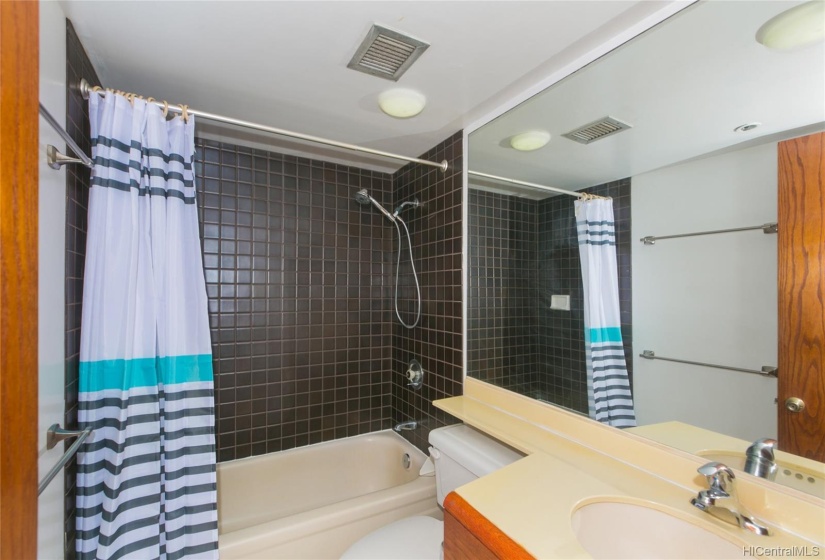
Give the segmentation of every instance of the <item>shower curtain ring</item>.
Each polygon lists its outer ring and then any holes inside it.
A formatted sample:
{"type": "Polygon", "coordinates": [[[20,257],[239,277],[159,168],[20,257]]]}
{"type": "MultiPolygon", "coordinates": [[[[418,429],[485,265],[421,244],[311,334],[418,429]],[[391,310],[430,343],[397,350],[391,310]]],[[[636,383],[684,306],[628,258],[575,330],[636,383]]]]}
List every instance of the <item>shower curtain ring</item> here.
{"type": "Polygon", "coordinates": [[[188,106],[184,104],[181,104],[180,107],[183,120],[186,123],[188,123],[188,106]]]}
{"type": "Polygon", "coordinates": [[[166,118],[167,118],[168,113],[169,105],[168,101],[164,100],[163,102],[164,106],[163,111],[163,117],[166,118]]]}

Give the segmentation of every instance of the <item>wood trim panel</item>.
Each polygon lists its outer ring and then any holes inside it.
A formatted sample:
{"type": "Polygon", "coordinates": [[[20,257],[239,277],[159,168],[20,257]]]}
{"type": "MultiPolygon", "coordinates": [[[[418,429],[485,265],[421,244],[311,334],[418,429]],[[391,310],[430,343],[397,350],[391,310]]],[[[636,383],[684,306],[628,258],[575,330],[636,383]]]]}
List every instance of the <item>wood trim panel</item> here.
{"type": "Polygon", "coordinates": [[[825,362],[825,191],[825,132],[780,142],[778,148],[779,177],[778,182],[778,306],[779,355],[778,366],[778,438],[780,450],[825,462],[825,372],[822,367],[825,362]],[[805,402],[805,409],[798,413],[790,413],[785,406],[785,399],[796,396],[805,402]]]}
{"type": "Polygon", "coordinates": [[[445,560],[481,560],[487,558],[496,558],[504,560],[531,560],[535,558],[492,523],[455,492],[451,492],[445,499],[444,504],[445,514],[445,537],[444,544],[445,560]],[[478,541],[477,545],[459,530],[462,528],[478,541]],[[488,551],[490,556],[481,555],[484,550],[488,551]]]}
{"type": "Polygon", "coordinates": [[[487,547],[449,512],[445,512],[444,517],[444,560],[498,560],[498,557],[491,552],[487,547]]]}
{"type": "Polygon", "coordinates": [[[37,2],[17,1],[0,1],[0,559],[23,559],[36,558],[37,534],[37,440],[38,418],[37,367],[38,208],[39,60],[39,6],[37,2]]]}

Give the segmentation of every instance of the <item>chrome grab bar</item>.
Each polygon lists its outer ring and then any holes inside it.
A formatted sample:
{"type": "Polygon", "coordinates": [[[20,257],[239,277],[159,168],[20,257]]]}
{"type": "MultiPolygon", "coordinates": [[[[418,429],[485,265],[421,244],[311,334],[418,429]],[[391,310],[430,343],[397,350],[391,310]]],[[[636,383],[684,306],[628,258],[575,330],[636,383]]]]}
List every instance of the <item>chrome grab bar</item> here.
{"type": "Polygon", "coordinates": [[[58,424],[54,424],[47,430],[47,449],[52,449],[62,440],[74,437],[78,438],[69,448],[40,482],[38,486],[38,495],[40,495],[55,477],[65,466],[77,452],[80,447],[93,432],[91,428],[75,431],[62,429],[58,424]]]}
{"type": "Polygon", "coordinates": [[[761,370],[757,370],[735,367],[692,361],[662,357],[655,354],[655,352],[650,350],[644,350],[639,356],[646,359],[654,360],[660,360],[687,364],[742,372],[770,377],[778,378],[778,368],[773,366],[762,366],[761,370]]]}
{"type": "Polygon", "coordinates": [[[663,236],[647,236],[640,239],[640,242],[646,245],[654,245],[657,240],[669,239],[687,237],[706,235],[753,230],[761,229],[766,234],[778,233],[778,223],[766,223],[761,225],[737,228],[707,231],[663,236]]]}

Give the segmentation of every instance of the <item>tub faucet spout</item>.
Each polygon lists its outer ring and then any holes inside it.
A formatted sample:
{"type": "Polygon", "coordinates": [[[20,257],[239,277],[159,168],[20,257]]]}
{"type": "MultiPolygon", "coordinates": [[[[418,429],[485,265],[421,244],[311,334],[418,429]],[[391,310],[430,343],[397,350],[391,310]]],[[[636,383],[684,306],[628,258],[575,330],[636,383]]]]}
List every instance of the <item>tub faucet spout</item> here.
{"type": "Polygon", "coordinates": [[[394,426],[393,430],[399,433],[402,431],[410,431],[416,429],[418,426],[415,420],[410,421],[402,422],[394,426]]]}

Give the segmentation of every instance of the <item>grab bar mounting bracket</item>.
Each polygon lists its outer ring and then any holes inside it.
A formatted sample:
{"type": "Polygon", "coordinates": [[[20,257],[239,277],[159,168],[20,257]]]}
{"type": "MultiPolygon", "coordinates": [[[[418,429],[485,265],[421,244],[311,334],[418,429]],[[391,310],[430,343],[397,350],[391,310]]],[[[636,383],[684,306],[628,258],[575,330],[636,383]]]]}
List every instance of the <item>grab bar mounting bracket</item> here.
{"type": "Polygon", "coordinates": [[[46,441],[47,445],[47,449],[52,449],[60,442],[64,440],[82,435],[87,430],[70,430],[62,429],[59,424],[52,424],[47,431],[47,437],[46,441]]]}
{"type": "Polygon", "coordinates": [[[63,154],[53,145],[49,144],[46,148],[47,163],[50,168],[58,170],[64,165],[78,163],[85,165],[87,163],[78,158],[74,158],[63,154]]]}

